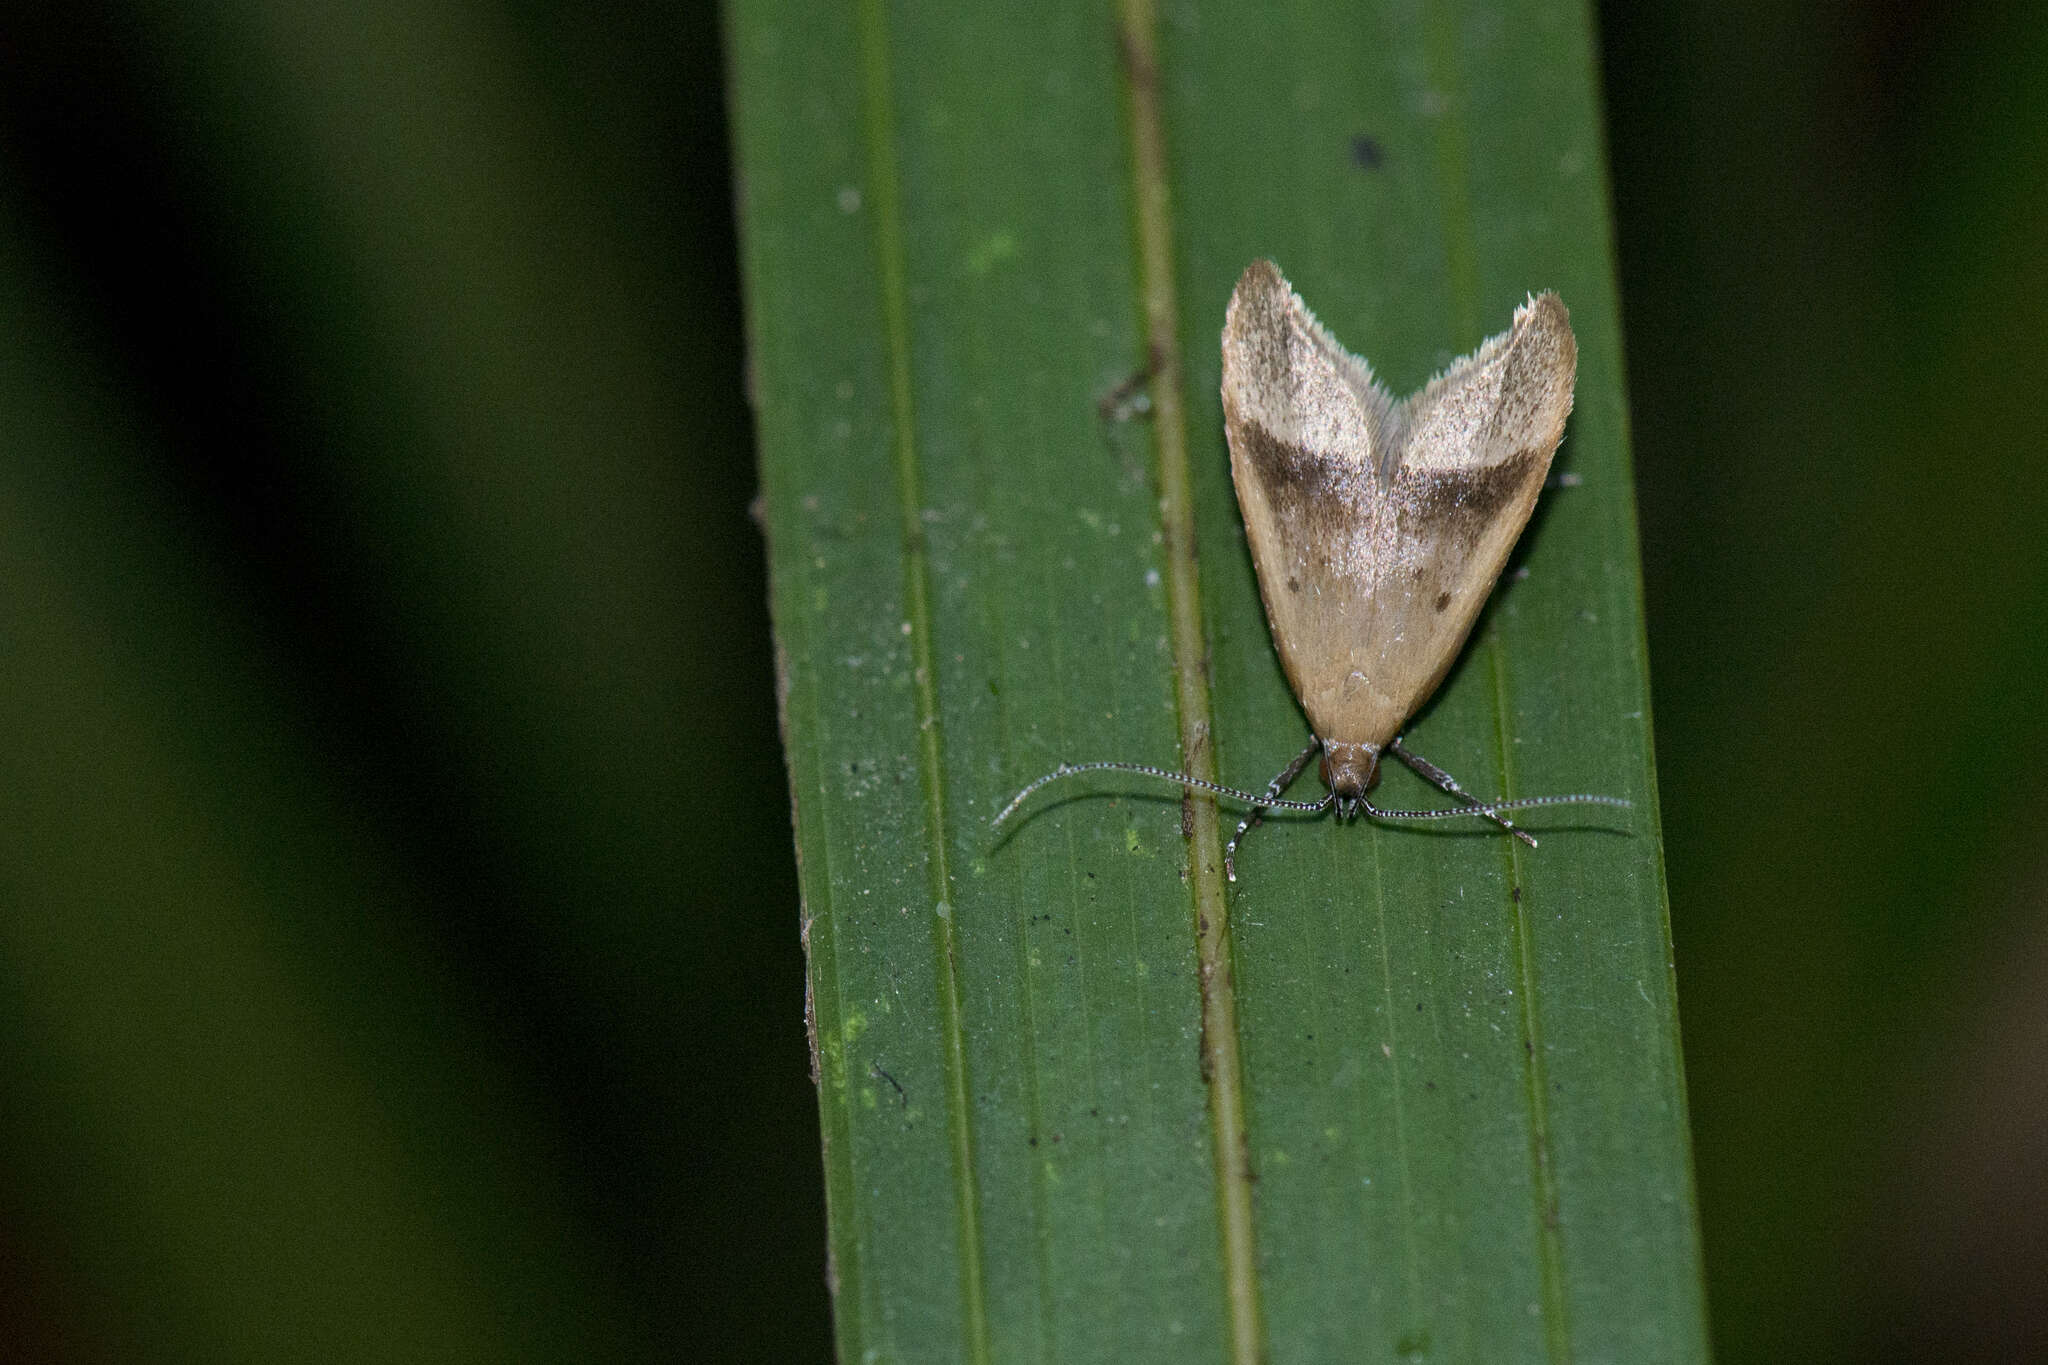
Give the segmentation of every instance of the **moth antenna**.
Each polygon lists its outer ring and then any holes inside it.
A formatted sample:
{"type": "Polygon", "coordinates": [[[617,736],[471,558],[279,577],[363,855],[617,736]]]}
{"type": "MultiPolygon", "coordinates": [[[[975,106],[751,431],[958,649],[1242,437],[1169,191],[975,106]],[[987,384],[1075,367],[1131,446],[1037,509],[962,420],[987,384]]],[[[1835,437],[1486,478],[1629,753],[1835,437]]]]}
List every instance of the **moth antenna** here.
{"type": "Polygon", "coordinates": [[[1041,787],[1064,777],[1091,771],[1121,771],[1152,777],[1268,808],[1290,809],[1315,812],[1327,809],[1333,798],[1327,796],[1314,803],[1266,798],[1256,794],[1153,766],[1124,762],[1101,761],[1076,764],[1063,764],[1025,787],[991,821],[991,827],[998,827],[1041,787]]]}
{"type": "Polygon", "coordinates": [[[1593,794],[1571,794],[1520,798],[1496,802],[1478,803],[1458,809],[1399,810],[1376,807],[1362,797],[1360,801],[1369,816],[1388,819],[1432,820],[1471,816],[1490,817],[1500,812],[1539,807],[1572,804],[1590,804],[1632,809],[1632,802],[1623,798],[1593,794]]]}

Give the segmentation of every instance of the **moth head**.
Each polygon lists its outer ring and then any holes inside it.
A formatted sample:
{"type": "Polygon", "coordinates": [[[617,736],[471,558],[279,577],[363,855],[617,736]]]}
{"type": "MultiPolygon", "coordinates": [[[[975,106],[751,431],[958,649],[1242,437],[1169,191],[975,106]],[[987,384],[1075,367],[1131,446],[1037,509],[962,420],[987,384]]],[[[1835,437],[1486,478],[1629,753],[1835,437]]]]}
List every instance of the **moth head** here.
{"type": "Polygon", "coordinates": [[[1334,798],[1340,818],[1350,819],[1364,798],[1378,783],[1379,748],[1373,745],[1324,740],[1318,775],[1334,798]]]}

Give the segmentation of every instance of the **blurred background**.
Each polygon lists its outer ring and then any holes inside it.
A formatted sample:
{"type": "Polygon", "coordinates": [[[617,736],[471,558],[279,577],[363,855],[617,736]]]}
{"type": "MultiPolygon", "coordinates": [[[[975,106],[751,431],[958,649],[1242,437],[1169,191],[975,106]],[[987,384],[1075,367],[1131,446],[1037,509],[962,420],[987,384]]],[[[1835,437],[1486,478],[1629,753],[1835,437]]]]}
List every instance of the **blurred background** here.
{"type": "MultiPolygon", "coordinates": [[[[818,1154],[801,1019],[802,966],[757,534],[716,15],[708,5],[510,3],[150,6],[101,1],[0,14],[0,1220],[0,1355],[36,1361],[665,1358],[824,1360],[829,1353],[818,1154]]],[[[1715,1337],[1724,1362],[2048,1359],[2048,780],[2048,14],[2026,4],[1654,0],[1601,10],[1674,923],[1715,1337]]]]}

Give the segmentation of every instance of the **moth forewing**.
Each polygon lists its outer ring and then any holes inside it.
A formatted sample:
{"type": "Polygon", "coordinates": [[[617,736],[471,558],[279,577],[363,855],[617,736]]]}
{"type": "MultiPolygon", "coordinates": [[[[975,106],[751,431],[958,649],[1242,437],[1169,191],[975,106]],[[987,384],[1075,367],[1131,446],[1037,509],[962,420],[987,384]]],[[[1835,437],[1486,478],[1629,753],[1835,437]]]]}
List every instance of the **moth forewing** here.
{"type": "Polygon", "coordinates": [[[1431,550],[1424,576],[1435,584],[1397,598],[1411,609],[1399,655],[1421,674],[1402,720],[1426,702],[1455,660],[1537,501],[1572,405],[1577,351],[1565,308],[1554,294],[1545,293],[1516,310],[1513,325],[1404,404],[1408,417],[1394,488],[1405,543],[1431,550]]]}
{"type": "Polygon", "coordinates": [[[1576,353],[1565,309],[1553,294],[1538,296],[1516,312],[1514,324],[1407,400],[1396,402],[1374,381],[1367,364],[1331,339],[1269,261],[1248,267],[1233,296],[1224,329],[1222,398],[1234,480],[1276,649],[1318,737],[1330,744],[1363,746],[1377,756],[1447,673],[1535,504],[1570,409],[1576,353]]]}
{"type": "Polygon", "coordinates": [[[1392,403],[1362,360],[1346,351],[1318,324],[1270,261],[1256,261],[1244,272],[1230,301],[1222,339],[1222,403],[1234,482],[1272,636],[1286,673],[1319,738],[1331,734],[1330,722],[1348,702],[1380,705],[1384,699],[1344,691],[1351,669],[1334,667],[1341,652],[1371,638],[1370,622],[1380,608],[1372,596],[1373,567],[1392,542],[1391,507],[1384,493],[1392,403]]]}

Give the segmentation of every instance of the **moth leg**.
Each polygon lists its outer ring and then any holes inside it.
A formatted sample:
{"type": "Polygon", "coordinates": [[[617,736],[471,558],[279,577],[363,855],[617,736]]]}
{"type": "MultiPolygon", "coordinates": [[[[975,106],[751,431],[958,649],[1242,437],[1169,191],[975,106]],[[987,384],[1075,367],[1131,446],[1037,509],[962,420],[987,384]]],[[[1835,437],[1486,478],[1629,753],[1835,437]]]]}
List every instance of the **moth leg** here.
{"type": "MultiPolygon", "coordinates": [[[[1425,779],[1449,795],[1471,805],[1484,804],[1464,790],[1449,774],[1407,748],[1397,737],[1388,747],[1388,751],[1425,779]]],[[[1533,848],[1537,846],[1537,841],[1501,814],[1489,812],[1485,816],[1503,829],[1519,838],[1533,848]]]]}
{"type": "MultiPolygon", "coordinates": [[[[1268,784],[1262,795],[1263,800],[1269,801],[1280,797],[1298,776],[1321,747],[1319,740],[1311,739],[1309,745],[1298,755],[1268,784]]],[[[1254,805],[1238,826],[1225,851],[1225,866],[1228,880],[1235,882],[1234,858],[1237,848],[1250,829],[1262,821],[1263,805],[1254,805]]]]}

